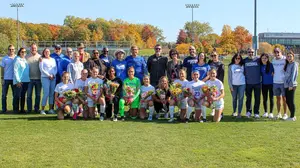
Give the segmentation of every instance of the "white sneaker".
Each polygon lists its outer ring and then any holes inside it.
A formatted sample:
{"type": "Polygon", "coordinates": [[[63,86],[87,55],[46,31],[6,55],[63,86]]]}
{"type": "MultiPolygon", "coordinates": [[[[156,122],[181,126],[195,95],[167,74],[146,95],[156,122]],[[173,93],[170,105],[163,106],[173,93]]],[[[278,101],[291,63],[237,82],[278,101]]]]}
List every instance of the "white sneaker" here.
{"type": "Polygon", "coordinates": [[[275,118],[280,119],[282,118],[282,117],[281,113],[278,113],[277,117],[275,118]]]}
{"type": "Polygon", "coordinates": [[[152,116],[149,115],[148,120],[148,121],[152,121],[152,116]]]}
{"type": "Polygon", "coordinates": [[[270,113],[268,117],[270,118],[268,119],[273,119],[274,118],[273,113],[270,113]]]}
{"type": "Polygon", "coordinates": [[[237,112],[235,112],[231,114],[233,115],[231,116],[236,117],[238,115],[237,112]]]}
{"type": "Polygon", "coordinates": [[[292,117],[294,118],[287,118],[286,121],[296,121],[296,117],[292,117]]]}
{"type": "Polygon", "coordinates": [[[168,113],[165,113],[164,118],[166,119],[170,118],[169,117],[168,113]]]}
{"type": "Polygon", "coordinates": [[[247,112],[246,115],[247,118],[250,118],[251,117],[251,113],[249,112],[247,112]]]}
{"type": "Polygon", "coordinates": [[[170,123],[174,122],[174,119],[172,118],[167,121],[170,123]]]}
{"type": "Polygon", "coordinates": [[[49,110],[48,114],[49,113],[50,114],[56,114],[54,110],[53,109],[49,110]]]}
{"type": "Polygon", "coordinates": [[[43,110],[41,110],[40,113],[42,115],[46,115],[45,111],[43,110]]]}
{"type": "Polygon", "coordinates": [[[259,114],[255,114],[254,117],[254,118],[259,119],[260,118],[259,114]]]}
{"type": "Polygon", "coordinates": [[[115,122],[119,121],[118,120],[117,117],[114,117],[113,120],[115,122]]]}
{"type": "Polygon", "coordinates": [[[262,117],[265,118],[269,117],[268,116],[268,114],[269,113],[265,112],[262,117]]]}
{"type": "Polygon", "coordinates": [[[102,121],[104,120],[104,117],[102,116],[100,116],[99,120],[102,121]]]}
{"type": "Polygon", "coordinates": [[[215,114],[215,110],[212,110],[211,114],[209,115],[214,116],[215,114]]]}
{"type": "Polygon", "coordinates": [[[287,114],[285,113],[282,118],[284,120],[288,119],[289,118],[287,114]]]}

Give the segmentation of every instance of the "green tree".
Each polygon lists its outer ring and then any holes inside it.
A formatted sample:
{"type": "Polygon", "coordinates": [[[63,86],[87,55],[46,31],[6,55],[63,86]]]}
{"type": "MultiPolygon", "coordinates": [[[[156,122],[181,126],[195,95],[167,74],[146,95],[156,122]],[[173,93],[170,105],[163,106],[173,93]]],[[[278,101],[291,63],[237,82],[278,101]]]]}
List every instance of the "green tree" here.
{"type": "Polygon", "coordinates": [[[193,37],[199,39],[199,37],[205,36],[213,32],[213,28],[210,26],[208,22],[206,22],[202,23],[198,21],[194,21],[193,23],[191,22],[186,22],[184,28],[189,37],[192,38],[192,34],[195,36],[193,37]]]}
{"type": "Polygon", "coordinates": [[[7,48],[10,43],[9,40],[8,36],[6,34],[0,33],[0,40],[1,38],[0,43],[0,54],[6,54],[7,52],[7,48]]]}

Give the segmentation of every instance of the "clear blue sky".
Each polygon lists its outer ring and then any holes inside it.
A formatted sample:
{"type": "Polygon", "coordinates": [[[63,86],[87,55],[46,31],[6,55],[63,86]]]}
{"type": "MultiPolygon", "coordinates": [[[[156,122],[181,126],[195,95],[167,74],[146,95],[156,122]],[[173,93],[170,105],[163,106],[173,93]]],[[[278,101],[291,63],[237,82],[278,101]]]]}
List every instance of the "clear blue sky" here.
{"type": "MultiPolygon", "coordinates": [[[[194,19],[203,22],[209,22],[215,33],[220,34],[224,24],[228,24],[233,28],[238,25],[245,26],[252,34],[254,29],[254,0],[191,0],[189,1],[181,0],[122,0],[118,1],[114,0],[85,0],[81,1],[77,0],[7,0],[1,0],[0,5],[0,17],[5,17],[16,18],[16,9],[10,7],[9,3],[18,2],[25,3],[25,7],[19,10],[19,14],[20,20],[24,22],[43,23],[57,24],[62,25],[66,15],[73,15],[79,17],[96,19],[94,18],[115,19],[121,19],[131,23],[147,23],[157,26],[163,30],[166,37],[166,41],[176,41],[179,29],[183,28],[186,21],[191,21],[191,9],[185,9],[185,3],[196,3],[201,4],[199,8],[194,10],[194,19]]],[[[300,0],[258,0],[258,10],[257,14],[258,20],[258,32],[300,32],[300,24],[299,20],[300,12],[300,0]]]]}

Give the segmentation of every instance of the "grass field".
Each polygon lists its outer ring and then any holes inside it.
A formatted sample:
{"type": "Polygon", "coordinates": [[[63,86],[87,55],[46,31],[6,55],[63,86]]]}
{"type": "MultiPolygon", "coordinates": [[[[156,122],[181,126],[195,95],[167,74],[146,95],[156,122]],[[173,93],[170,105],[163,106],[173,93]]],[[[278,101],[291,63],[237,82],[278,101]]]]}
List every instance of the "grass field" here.
{"type": "MultiPolygon", "coordinates": [[[[266,119],[255,120],[243,118],[238,120],[231,117],[232,110],[231,101],[231,96],[228,90],[227,80],[225,83],[226,92],[225,105],[225,119],[219,123],[191,123],[187,124],[179,123],[171,124],[164,120],[150,122],[138,120],[134,121],[130,120],[125,122],[97,121],[75,121],[69,120],[57,121],[54,115],[41,116],[36,114],[24,115],[12,115],[4,114],[0,115],[0,167],[129,167],[225,167],[300,167],[300,120],[299,112],[295,112],[298,118],[296,122],[273,121],[266,119]]],[[[300,94],[299,89],[296,93],[297,111],[299,107],[300,94]]],[[[7,99],[13,100],[10,94],[7,99]]],[[[261,105],[261,114],[263,113],[261,105]]],[[[275,115],[277,110],[275,106],[275,115]]]]}

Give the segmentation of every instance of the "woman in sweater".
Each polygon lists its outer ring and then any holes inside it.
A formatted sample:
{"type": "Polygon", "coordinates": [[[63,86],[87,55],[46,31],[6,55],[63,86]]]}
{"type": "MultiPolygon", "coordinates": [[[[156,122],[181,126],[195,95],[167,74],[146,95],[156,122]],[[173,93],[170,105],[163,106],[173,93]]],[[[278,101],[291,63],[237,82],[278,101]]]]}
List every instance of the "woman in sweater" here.
{"type": "Polygon", "coordinates": [[[294,101],[295,95],[295,91],[297,86],[298,68],[298,63],[294,61],[294,54],[293,52],[289,52],[287,56],[286,65],[285,63],[284,70],[284,74],[285,76],[284,81],[284,85],[286,98],[286,102],[290,112],[290,118],[286,119],[289,121],[296,121],[295,110],[295,105],[294,101]]]}
{"type": "Polygon", "coordinates": [[[169,52],[169,57],[173,60],[170,60],[167,64],[167,76],[169,80],[170,83],[180,78],[179,75],[179,70],[180,70],[182,66],[182,62],[179,58],[179,54],[176,49],[171,49],[169,52]]]}
{"type": "Polygon", "coordinates": [[[50,50],[47,48],[45,48],[42,53],[42,58],[39,64],[40,72],[41,70],[41,79],[43,91],[42,105],[42,109],[40,113],[40,114],[44,115],[46,114],[44,110],[47,103],[47,99],[49,98],[49,114],[55,114],[54,107],[54,93],[56,81],[57,68],[56,64],[55,59],[51,58],[50,55],[50,50]]]}
{"type": "Polygon", "coordinates": [[[240,56],[238,53],[233,56],[230,65],[229,63],[228,74],[228,82],[230,89],[233,101],[232,102],[233,111],[232,116],[236,116],[235,117],[241,118],[241,114],[243,106],[243,102],[245,89],[245,84],[244,67],[241,54],[240,56]],[[237,108],[237,102],[238,104],[238,114],[236,110],[237,108]]]}
{"type": "Polygon", "coordinates": [[[80,62],[80,55],[78,51],[75,51],[73,55],[73,60],[72,62],[68,64],[67,69],[67,71],[70,75],[70,79],[71,83],[75,84],[76,80],[81,78],[81,72],[84,68],[83,63],[80,62]]]}
{"type": "Polygon", "coordinates": [[[29,66],[25,58],[26,53],[26,49],[24,48],[20,48],[17,55],[19,55],[14,59],[13,66],[14,70],[13,83],[14,90],[13,101],[13,109],[14,113],[19,113],[19,109],[20,101],[21,99],[21,113],[25,113],[24,107],[25,105],[25,97],[29,82],[30,82],[29,73],[29,66]]]}

